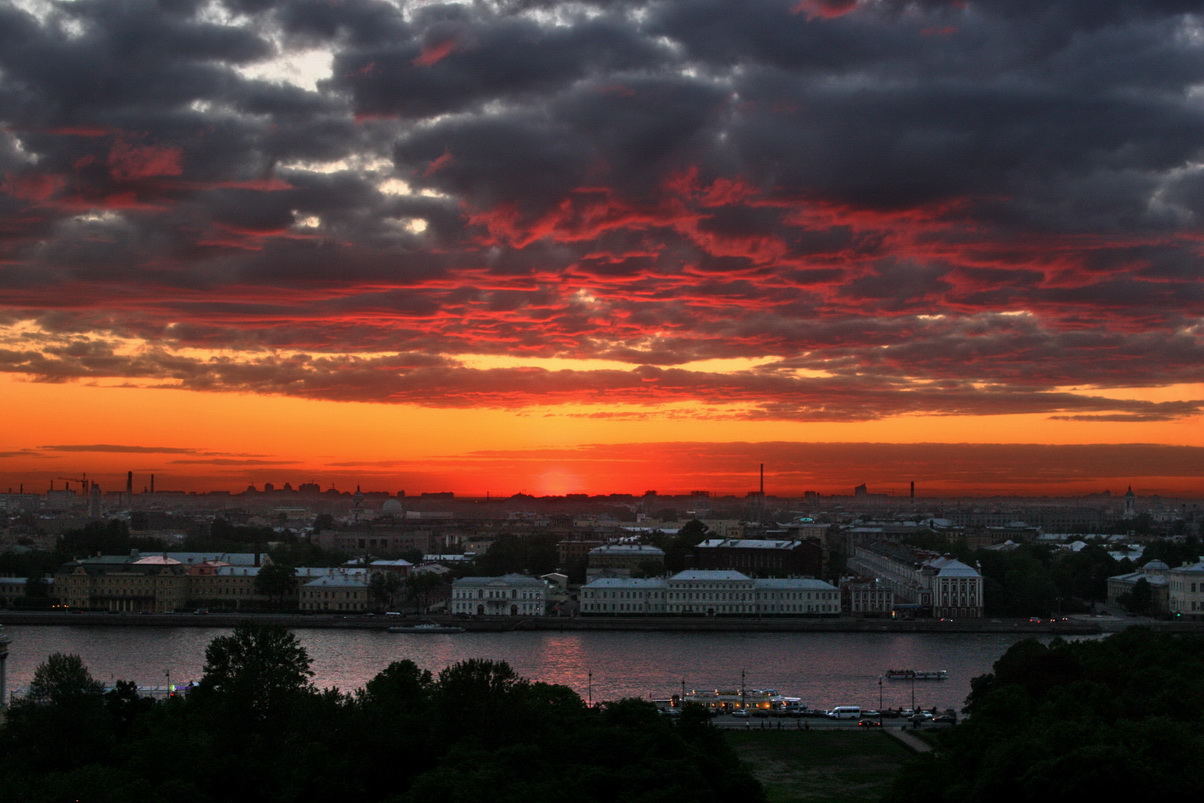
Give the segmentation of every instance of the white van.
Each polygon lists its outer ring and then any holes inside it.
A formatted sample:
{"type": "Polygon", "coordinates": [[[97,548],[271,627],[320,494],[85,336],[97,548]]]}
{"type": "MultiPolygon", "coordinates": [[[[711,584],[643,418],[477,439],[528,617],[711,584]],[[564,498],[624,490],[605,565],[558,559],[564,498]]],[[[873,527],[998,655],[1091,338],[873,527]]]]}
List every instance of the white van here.
{"type": "Polygon", "coordinates": [[[860,719],[861,715],[861,710],[860,706],[837,706],[828,712],[828,717],[834,719],[860,719]]]}

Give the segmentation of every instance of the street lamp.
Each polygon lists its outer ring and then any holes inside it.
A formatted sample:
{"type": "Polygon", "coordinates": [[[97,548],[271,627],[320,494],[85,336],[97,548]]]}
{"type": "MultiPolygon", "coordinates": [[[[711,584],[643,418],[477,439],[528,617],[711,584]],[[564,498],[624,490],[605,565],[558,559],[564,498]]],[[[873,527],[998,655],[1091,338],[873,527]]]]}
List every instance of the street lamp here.
{"type": "Polygon", "coordinates": [[[587,674],[588,683],[587,700],[588,707],[592,708],[592,671],[589,671],[587,674]]]}
{"type": "Polygon", "coordinates": [[[882,710],[883,708],[883,681],[880,675],[878,682],[879,690],[879,705],[878,709],[879,715],[879,724],[881,727],[883,716],[882,710]]]}

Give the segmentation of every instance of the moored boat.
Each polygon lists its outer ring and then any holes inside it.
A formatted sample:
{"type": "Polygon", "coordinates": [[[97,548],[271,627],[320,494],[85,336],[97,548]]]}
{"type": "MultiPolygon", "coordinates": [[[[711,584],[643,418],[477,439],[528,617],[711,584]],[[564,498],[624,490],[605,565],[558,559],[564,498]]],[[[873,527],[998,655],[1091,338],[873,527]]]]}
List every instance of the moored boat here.
{"type": "Polygon", "coordinates": [[[421,623],[412,625],[401,625],[391,626],[386,629],[390,632],[397,633],[418,633],[422,634],[433,633],[457,633],[464,632],[465,628],[452,625],[442,625],[434,623],[421,623]]]}
{"type": "Polygon", "coordinates": [[[785,696],[772,689],[718,689],[714,690],[690,690],[680,697],[676,695],[664,702],[667,708],[678,709],[687,702],[701,705],[711,712],[716,714],[746,711],[755,716],[802,716],[807,709],[798,697],[785,696]]]}
{"type": "Polygon", "coordinates": [[[886,671],[884,676],[889,680],[944,680],[948,679],[948,674],[946,670],[932,670],[922,671],[910,669],[891,669],[886,671]]]}

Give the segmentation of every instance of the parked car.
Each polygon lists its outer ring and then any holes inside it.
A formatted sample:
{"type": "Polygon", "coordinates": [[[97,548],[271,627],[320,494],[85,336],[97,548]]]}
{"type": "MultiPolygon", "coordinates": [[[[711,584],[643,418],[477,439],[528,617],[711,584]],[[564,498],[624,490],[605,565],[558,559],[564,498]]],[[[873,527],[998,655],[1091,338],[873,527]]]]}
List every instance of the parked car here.
{"type": "Polygon", "coordinates": [[[878,720],[874,719],[863,719],[858,722],[858,727],[881,727],[882,723],[878,720]]]}
{"type": "Polygon", "coordinates": [[[730,716],[741,718],[749,718],[750,715],[748,709],[739,709],[731,712],[730,716]]]}
{"type": "Polygon", "coordinates": [[[935,723],[940,723],[957,724],[957,716],[953,714],[942,714],[931,719],[935,723]]]}

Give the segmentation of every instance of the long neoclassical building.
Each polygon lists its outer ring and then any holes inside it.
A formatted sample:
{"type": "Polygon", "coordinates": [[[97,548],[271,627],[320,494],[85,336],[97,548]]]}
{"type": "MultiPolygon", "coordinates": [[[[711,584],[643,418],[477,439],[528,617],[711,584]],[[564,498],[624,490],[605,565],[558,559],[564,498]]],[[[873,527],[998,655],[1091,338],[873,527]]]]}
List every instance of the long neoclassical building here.
{"type": "Polygon", "coordinates": [[[837,616],[840,612],[840,591],[825,581],[808,578],[779,578],[755,579],[734,570],[687,570],[666,578],[600,578],[581,587],[579,601],[581,615],[813,616],[837,616]]]}

